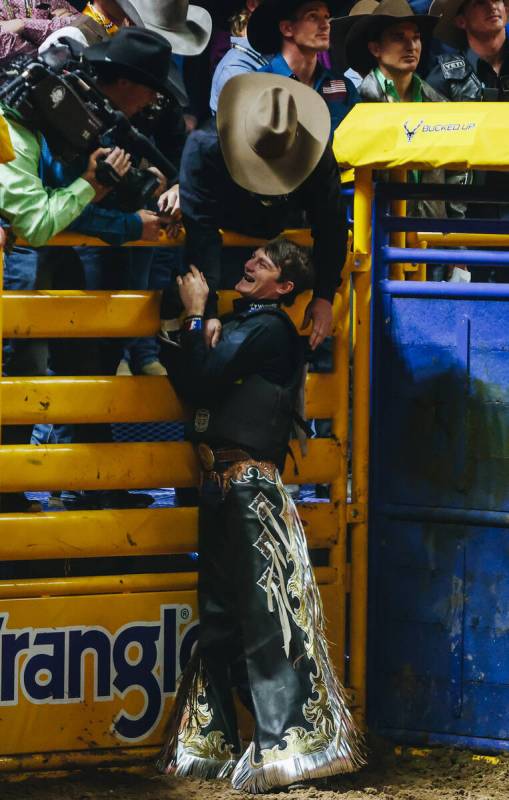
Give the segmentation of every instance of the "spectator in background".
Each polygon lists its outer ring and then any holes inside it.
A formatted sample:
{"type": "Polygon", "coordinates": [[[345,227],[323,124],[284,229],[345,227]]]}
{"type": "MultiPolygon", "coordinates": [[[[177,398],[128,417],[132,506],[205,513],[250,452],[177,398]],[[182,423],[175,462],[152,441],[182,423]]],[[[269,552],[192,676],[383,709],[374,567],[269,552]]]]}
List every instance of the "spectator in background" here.
{"type": "Polygon", "coordinates": [[[133,4],[128,0],[91,0],[84,5],[83,14],[89,17],[102,27],[105,33],[110,36],[114,35],[122,27],[129,25],[133,25],[143,27],[143,24],[133,4]]]}
{"type": "Polygon", "coordinates": [[[261,68],[262,72],[278,74],[298,80],[316,90],[327,103],[331,117],[331,136],[338,125],[359,98],[353,83],[345,76],[323,66],[318,59],[318,54],[328,50],[330,42],[330,13],[328,4],[320,0],[305,2],[301,0],[266,0],[255,9],[248,23],[247,34],[251,46],[260,53],[276,53],[268,65],[261,68]]]}
{"type": "MultiPolygon", "coordinates": [[[[452,54],[438,55],[438,62],[427,77],[428,83],[448,100],[457,101],[506,101],[509,97],[509,46],[506,29],[508,18],[507,8],[503,0],[449,0],[441,5],[443,13],[435,29],[435,36],[443,42],[456,48],[452,54]]],[[[472,174],[473,184],[484,186],[502,194],[509,195],[509,178],[506,172],[474,170],[472,174]]],[[[467,216],[474,217],[509,219],[509,203],[481,203],[467,205],[467,216]]],[[[496,269],[490,273],[486,269],[474,268],[472,272],[473,280],[493,280],[505,282],[509,281],[509,269],[496,269]]]]}
{"type": "Polygon", "coordinates": [[[247,35],[247,24],[252,13],[259,4],[260,0],[247,0],[246,5],[231,18],[231,48],[223,57],[218,64],[213,75],[210,102],[210,107],[213,114],[217,113],[217,104],[220,93],[223,87],[228,80],[238,74],[255,71],[268,64],[267,59],[251,47],[247,35]]]}
{"type": "MultiPolygon", "coordinates": [[[[200,64],[203,70],[203,61],[208,62],[206,48],[208,47],[212,31],[212,18],[208,11],[200,6],[190,5],[188,0],[133,0],[146,27],[162,35],[170,42],[174,55],[182,57],[192,57],[183,59],[182,67],[188,91],[190,104],[185,111],[184,117],[187,131],[193,130],[197,125],[201,117],[197,108],[203,101],[196,103],[196,99],[202,96],[210,79],[205,66],[205,77],[199,74],[200,64]],[[194,64],[198,65],[198,73],[193,75],[194,64]]],[[[162,143],[158,143],[163,151],[162,143]]]]}
{"type": "Polygon", "coordinates": [[[418,77],[416,71],[420,60],[424,38],[428,40],[439,18],[423,15],[415,15],[406,0],[384,0],[375,4],[371,13],[350,16],[333,22],[333,40],[335,44],[342,39],[345,53],[344,60],[364,77],[359,89],[361,100],[369,102],[441,102],[444,98],[418,77]]]}
{"type": "Polygon", "coordinates": [[[44,3],[33,0],[4,0],[0,5],[0,64],[8,62],[16,56],[35,54],[42,43],[51,33],[63,27],[75,24],[81,16],[76,9],[65,0],[50,0],[44,3]]]}

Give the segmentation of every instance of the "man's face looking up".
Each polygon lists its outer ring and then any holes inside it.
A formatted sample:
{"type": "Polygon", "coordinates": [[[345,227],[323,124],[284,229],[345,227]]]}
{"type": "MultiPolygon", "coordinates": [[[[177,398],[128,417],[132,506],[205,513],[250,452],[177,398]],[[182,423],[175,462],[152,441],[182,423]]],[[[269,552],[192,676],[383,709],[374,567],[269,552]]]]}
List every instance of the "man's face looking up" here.
{"type": "Polygon", "coordinates": [[[280,30],[284,40],[292,41],[300,48],[317,52],[328,50],[330,37],[330,12],[327,4],[323,2],[308,2],[298,7],[293,19],[280,21],[280,30]]]}
{"type": "Polygon", "coordinates": [[[460,11],[455,18],[455,23],[458,28],[465,31],[466,35],[479,39],[488,39],[500,33],[504,28],[507,23],[507,9],[503,0],[468,0],[462,6],[460,11]]]}
{"type": "Polygon", "coordinates": [[[263,248],[259,248],[253,252],[251,259],[246,262],[243,276],[234,288],[244,297],[251,300],[272,299],[276,300],[293,289],[294,285],[291,281],[280,281],[281,275],[281,268],[276,266],[263,248]]]}
{"type": "Polygon", "coordinates": [[[390,74],[415,72],[419,62],[422,47],[419,29],[413,22],[403,22],[391,25],[383,30],[378,40],[368,42],[368,48],[377,61],[383,72],[390,74]]]}

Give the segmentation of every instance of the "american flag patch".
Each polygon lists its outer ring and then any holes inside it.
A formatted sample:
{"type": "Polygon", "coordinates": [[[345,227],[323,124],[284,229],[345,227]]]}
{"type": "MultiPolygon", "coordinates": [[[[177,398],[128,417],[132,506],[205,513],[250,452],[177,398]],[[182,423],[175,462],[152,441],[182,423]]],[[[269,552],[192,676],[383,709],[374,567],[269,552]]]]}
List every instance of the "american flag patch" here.
{"type": "Polygon", "coordinates": [[[344,101],[347,96],[347,89],[345,81],[340,79],[334,79],[325,81],[321,88],[321,92],[326,101],[344,101]]]}

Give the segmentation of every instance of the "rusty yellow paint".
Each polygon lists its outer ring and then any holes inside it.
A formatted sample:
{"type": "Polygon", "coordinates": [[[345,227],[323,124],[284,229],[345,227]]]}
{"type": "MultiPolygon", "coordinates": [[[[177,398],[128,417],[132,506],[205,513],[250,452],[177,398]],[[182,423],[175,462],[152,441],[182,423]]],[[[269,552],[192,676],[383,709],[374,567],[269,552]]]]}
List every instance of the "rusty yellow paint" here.
{"type": "Polygon", "coordinates": [[[450,247],[454,248],[463,246],[468,248],[473,247],[492,247],[496,248],[500,247],[505,249],[509,247],[509,235],[505,234],[448,233],[430,232],[413,232],[407,235],[409,239],[409,246],[414,247],[424,244],[430,247],[450,247]]]}
{"type": "MultiPolygon", "coordinates": [[[[134,489],[165,486],[186,487],[196,486],[199,479],[198,463],[192,445],[182,442],[46,445],[36,447],[28,445],[5,445],[0,448],[0,491],[38,491],[66,489],[71,490],[119,488],[134,489]]],[[[339,444],[331,439],[313,439],[308,442],[308,454],[304,459],[294,446],[296,464],[288,458],[283,477],[286,482],[300,484],[314,482],[329,484],[336,477],[338,466],[339,444]]]]}
{"type": "MultiPolygon", "coordinates": [[[[121,594],[147,594],[155,592],[183,592],[197,590],[197,572],[180,572],[180,573],[130,574],[111,576],[95,576],[72,578],[24,579],[0,581],[0,600],[47,597],[64,597],[121,594]]],[[[328,585],[333,583],[336,577],[336,569],[329,567],[316,567],[315,572],[318,585],[328,585]]]]}
{"type": "MultiPolygon", "coordinates": [[[[30,558],[34,560],[44,559],[131,556],[150,556],[194,552],[198,549],[197,526],[197,508],[172,508],[87,511],[61,513],[27,514],[4,514],[1,519],[2,537],[2,559],[6,561],[30,558]]],[[[332,505],[307,503],[298,506],[310,548],[330,548],[335,542],[337,532],[337,518],[332,505]]]]}
{"type": "MultiPolygon", "coordinates": [[[[49,423],[58,424],[102,422],[117,422],[178,421],[186,419],[188,415],[167,378],[147,376],[124,377],[104,376],[68,377],[8,377],[1,379],[3,418],[5,424],[24,424],[49,423]]],[[[335,377],[329,374],[321,375],[309,374],[306,387],[306,413],[308,418],[331,418],[337,405],[334,389],[335,377]]]]}
{"type": "Polygon", "coordinates": [[[472,761],[480,761],[492,765],[496,765],[500,764],[502,760],[500,757],[488,755],[480,754],[472,754],[472,761]]]}
{"type": "MultiPolygon", "coordinates": [[[[40,291],[4,292],[5,315],[4,322],[4,336],[15,338],[58,338],[63,336],[69,338],[137,336],[151,336],[158,332],[160,325],[159,309],[160,305],[160,292],[135,291],[125,292],[98,291],[90,292],[69,290],[61,291],[40,291]]],[[[310,331],[301,328],[305,308],[311,298],[311,294],[305,291],[287,312],[303,335],[307,335],[310,331]]],[[[237,296],[234,291],[221,293],[219,309],[221,314],[231,309],[233,299],[237,296]]],[[[341,308],[339,294],[334,301],[334,321],[337,329],[341,308]]]]}
{"type": "MultiPolygon", "coordinates": [[[[105,247],[109,246],[105,241],[99,238],[78,233],[62,232],[48,241],[48,246],[60,246],[64,247],[75,246],[84,246],[105,247]]],[[[223,245],[230,247],[248,247],[259,246],[267,243],[268,239],[247,236],[230,231],[221,231],[223,245]]],[[[124,247],[180,247],[185,244],[185,231],[181,231],[177,237],[169,237],[161,230],[158,241],[148,243],[142,240],[124,243],[124,247]]],[[[288,229],[282,235],[302,246],[311,246],[312,240],[309,229],[288,229]]],[[[29,245],[26,241],[18,238],[18,244],[29,245]]]]}
{"type": "MultiPolygon", "coordinates": [[[[364,510],[359,521],[351,525],[352,554],[351,559],[351,610],[350,625],[353,633],[351,641],[350,684],[358,699],[355,715],[361,726],[365,726],[367,616],[367,571],[368,537],[367,508],[369,483],[370,369],[371,271],[353,273],[353,289],[355,300],[355,342],[353,360],[352,452],[352,471],[351,500],[354,506],[364,510]]],[[[371,269],[371,214],[373,195],[372,175],[369,169],[356,170],[354,202],[354,255],[360,254],[371,269]]]]}

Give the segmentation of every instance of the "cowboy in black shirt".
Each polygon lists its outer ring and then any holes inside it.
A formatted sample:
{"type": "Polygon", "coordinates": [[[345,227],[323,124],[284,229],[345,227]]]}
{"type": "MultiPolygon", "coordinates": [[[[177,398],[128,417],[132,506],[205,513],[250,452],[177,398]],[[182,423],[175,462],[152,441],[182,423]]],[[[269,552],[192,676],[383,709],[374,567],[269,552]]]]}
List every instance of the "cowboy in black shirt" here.
{"type": "Polygon", "coordinates": [[[203,337],[203,320],[208,294],[207,282],[195,267],[178,282],[186,316],[182,329],[180,350],[166,343],[166,365],[176,389],[194,408],[193,436],[203,468],[199,508],[199,604],[200,630],[197,651],[185,673],[172,712],[169,738],[161,757],[160,768],[178,775],[205,778],[230,777],[234,788],[258,794],[300,780],[353,771],[362,763],[357,734],[328,656],[319,595],[308,554],[305,536],[295,507],[279,477],[289,440],[294,405],[301,375],[301,345],[295,326],[278,306],[311,284],[312,273],[305,250],[283,239],[256,250],[236,287],[242,297],[233,314],[224,319],[222,335],[215,348],[208,348],[203,337]],[[233,688],[255,719],[253,742],[242,755],[232,692],[233,688]]]}

